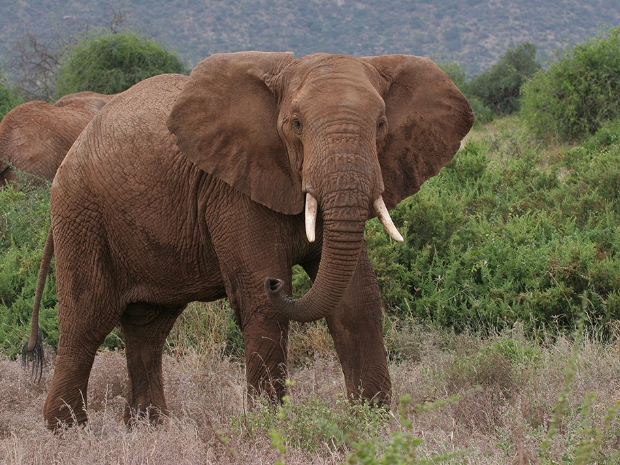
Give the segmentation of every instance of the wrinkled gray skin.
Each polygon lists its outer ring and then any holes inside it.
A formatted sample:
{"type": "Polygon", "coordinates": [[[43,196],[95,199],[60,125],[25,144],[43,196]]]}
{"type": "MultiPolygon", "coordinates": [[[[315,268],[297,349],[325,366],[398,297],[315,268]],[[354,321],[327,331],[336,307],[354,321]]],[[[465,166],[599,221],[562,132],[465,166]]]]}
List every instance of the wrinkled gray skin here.
{"type": "Polygon", "coordinates": [[[23,178],[30,184],[41,185],[51,181],[61,163],[74,141],[99,110],[113,97],[92,92],[81,92],[64,96],[53,105],[40,101],[31,101],[20,105],[8,112],[0,122],[0,186],[9,181],[18,181],[23,178]],[[20,176],[19,171],[31,175],[26,177],[20,176]]]}
{"type": "Polygon", "coordinates": [[[377,283],[363,242],[364,222],[374,214],[372,203],[381,195],[389,209],[419,189],[422,182],[450,161],[474,121],[470,105],[446,75],[428,59],[402,55],[361,58],[320,54],[294,59],[291,53],[242,52],[211,56],[199,64],[190,76],[163,75],[141,82],[106,105],[77,140],[58,171],[51,190],[51,229],[56,260],[60,337],[54,374],[43,412],[48,426],[55,429],[59,420],[84,422],[87,384],[95,353],[107,334],[120,322],[125,341],[129,381],[127,421],[136,413],[149,411],[152,419],[166,410],[161,366],[163,344],[177,317],[189,301],[211,301],[228,295],[244,337],[249,395],[264,392],[276,400],[285,394],[288,320],[326,319],[341,362],[348,394],[382,403],[390,402],[391,385],[381,331],[381,301],[377,283]],[[314,282],[310,292],[298,301],[290,300],[292,265],[301,264],[314,282]],[[304,197],[307,192],[317,199],[319,211],[315,242],[309,242],[304,231],[304,197]]]}

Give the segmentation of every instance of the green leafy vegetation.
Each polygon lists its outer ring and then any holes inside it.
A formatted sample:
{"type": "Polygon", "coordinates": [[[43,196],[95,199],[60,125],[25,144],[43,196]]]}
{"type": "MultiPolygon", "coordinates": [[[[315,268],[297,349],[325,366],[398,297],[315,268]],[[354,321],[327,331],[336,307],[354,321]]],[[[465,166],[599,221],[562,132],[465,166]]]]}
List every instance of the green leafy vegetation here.
{"type": "MultiPolygon", "coordinates": [[[[0,351],[6,355],[16,356],[21,350],[21,346],[27,337],[31,318],[33,300],[39,267],[49,223],[49,198],[48,189],[44,187],[39,188],[25,187],[18,191],[9,186],[0,188],[0,351]]],[[[58,338],[57,319],[55,308],[56,302],[55,281],[49,279],[43,296],[40,323],[42,331],[48,343],[55,346],[58,338]]]]}
{"type": "Polygon", "coordinates": [[[520,94],[521,88],[528,78],[535,74],[542,67],[536,59],[536,46],[530,43],[525,43],[510,49],[493,66],[473,78],[467,85],[467,92],[479,100],[497,116],[515,114],[520,108],[520,94]]]}
{"type": "MultiPolygon", "coordinates": [[[[282,406],[275,413],[273,406],[268,403],[266,399],[261,398],[256,409],[241,416],[232,416],[230,425],[248,438],[270,435],[274,443],[282,446],[282,451],[289,447],[313,451],[320,449],[326,441],[336,447],[350,446],[354,441],[367,440],[376,436],[389,424],[389,415],[387,409],[378,409],[366,403],[348,402],[340,396],[334,407],[314,394],[302,403],[291,404],[289,396],[285,396],[282,406]]],[[[288,386],[295,384],[289,381],[288,386]]]]}
{"type": "MultiPolygon", "coordinates": [[[[448,166],[424,184],[420,192],[402,202],[391,215],[406,239],[404,245],[391,241],[376,219],[367,224],[366,239],[370,257],[376,271],[387,314],[405,325],[414,318],[459,331],[509,328],[522,321],[528,333],[534,335],[548,327],[560,332],[572,330],[585,313],[592,325],[606,325],[620,317],[620,145],[617,134],[618,122],[607,125],[581,145],[552,152],[541,149],[513,119],[513,126],[486,137],[469,141],[448,166]]],[[[46,232],[47,196],[36,190],[15,192],[2,188],[1,209],[3,222],[0,285],[5,323],[1,329],[16,336],[2,336],[3,344],[10,346],[23,339],[27,331],[39,260],[46,232]]],[[[44,333],[54,345],[53,283],[51,279],[44,306],[49,312],[49,322],[44,324],[44,333]]],[[[231,310],[227,310],[231,328],[219,341],[227,340],[231,351],[240,350],[242,338],[236,330],[231,310]]],[[[297,296],[311,285],[302,271],[297,270],[295,276],[297,296]]],[[[110,348],[119,343],[116,337],[111,337],[110,348]]]]}
{"type": "Polygon", "coordinates": [[[560,54],[557,61],[551,64],[549,69],[538,72],[523,88],[523,105],[522,114],[532,132],[540,138],[552,136],[559,141],[572,141],[584,138],[597,132],[604,122],[620,118],[620,26],[610,29],[605,36],[595,37],[560,54]]]}
{"type": "Polygon", "coordinates": [[[620,180],[620,145],[612,144],[601,148],[596,142],[597,138],[608,140],[604,134],[586,142],[589,148],[579,146],[543,163],[543,153],[520,129],[497,134],[481,141],[470,141],[438,176],[427,181],[418,194],[405,200],[393,212],[394,221],[407,236],[404,247],[389,241],[377,221],[368,225],[367,242],[388,311],[405,320],[409,318],[429,319],[444,327],[484,329],[509,327],[520,320],[532,332],[545,326],[569,331],[584,312],[597,324],[615,320],[620,315],[618,285],[620,258],[617,245],[620,233],[618,191],[620,180]]]}
{"type": "Polygon", "coordinates": [[[1,69],[0,70],[0,120],[13,108],[22,103],[23,103],[22,99],[11,89],[1,69]]]}
{"type": "Polygon", "coordinates": [[[98,34],[86,36],[71,48],[64,57],[59,69],[56,90],[57,97],[76,92],[88,90],[105,94],[111,94],[121,92],[146,78],[165,73],[185,73],[187,69],[176,53],[167,50],[158,42],[143,37],[136,33],[128,32],[115,33],[106,31],[98,34]]]}

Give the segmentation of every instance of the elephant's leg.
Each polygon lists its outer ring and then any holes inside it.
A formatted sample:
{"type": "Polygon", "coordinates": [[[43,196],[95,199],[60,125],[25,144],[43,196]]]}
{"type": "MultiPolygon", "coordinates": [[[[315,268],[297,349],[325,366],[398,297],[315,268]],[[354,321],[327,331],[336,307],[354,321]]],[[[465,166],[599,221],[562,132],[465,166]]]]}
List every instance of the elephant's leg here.
{"type": "Polygon", "coordinates": [[[391,385],[382,333],[382,309],[379,288],[365,249],[363,249],[354,276],[342,301],[333,314],[326,319],[344,374],[348,397],[360,398],[381,404],[390,404],[391,385]]]}
{"type": "MultiPolygon", "coordinates": [[[[237,287],[234,292],[229,292],[229,297],[236,314],[243,335],[245,348],[246,378],[248,390],[248,404],[252,406],[257,396],[266,395],[271,402],[279,403],[286,393],[285,382],[288,376],[287,363],[288,320],[282,317],[271,305],[267,300],[262,283],[263,278],[258,277],[252,281],[256,281],[256,289],[237,287]]],[[[270,276],[269,272],[264,272],[257,276],[270,276]]],[[[286,282],[290,283],[290,276],[286,282]]]]}
{"type": "Polygon", "coordinates": [[[125,411],[124,420],[128,424],[135,415],[147,415],[152,422],[158,421],[161,414],[167,414],[167,409],[164,394],[162,371],[162,356],[164,343],[177,318],[185,307],[167,308],[141,303],[135,303],[129,305],[121,317],[121,327],[125,341],[128,375],[128,401],[125,411]]]}
{"type": "MultiPolygon", "coordinates": [[[[90,312],[67,311],[67,305],[61,305],[59,309],[59,327],[60,335],[55,363],[54,374],[44,407],[44,417],[48,428],[56,429],[60,423],[71,424],[77,423],[81,424],[87,421],[86,409],[87,405],[87,390],[89,377],[96,353],[106,336],[111,332],[118,321],[118,313],[109,313],[105,314],[92,307],[90,312]]],[[[87,308],[85,305],[77,308],[87,308]]]]}
{"type": "Polygon", "coordinates": [[[243,331],[245,347],[246,371],[246,377],[248,388],[248,395],[251,400],[258,395],[266,395],[272,402],[280,402],[286,392],[285,381],[288,375],[287,366],[287,352],[288,322],[281,319],[270,309],[270,313],[262,313],[257,310],[248,321],[243,331]]]}

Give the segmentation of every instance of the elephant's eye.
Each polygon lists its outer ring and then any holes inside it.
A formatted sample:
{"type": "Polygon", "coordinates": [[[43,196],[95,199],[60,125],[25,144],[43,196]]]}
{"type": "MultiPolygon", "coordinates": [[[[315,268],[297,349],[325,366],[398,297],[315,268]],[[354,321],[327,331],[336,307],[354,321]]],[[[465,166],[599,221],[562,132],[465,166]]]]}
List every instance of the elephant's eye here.
{"type": "Polygon", "coordinates": [[[297,134],[301,134],[301,133],[303,129],[303,125],[301,120],[298,116],[294,116],[292,120],[292,125],[293,129],[297,134]]]}
{"type": "Polygon", "coordinates": [[[383,118],[379,120],[377,124],[377,132],[380,133],[385,132],[387,129],[387,120],[384,118],[383,118]]]}

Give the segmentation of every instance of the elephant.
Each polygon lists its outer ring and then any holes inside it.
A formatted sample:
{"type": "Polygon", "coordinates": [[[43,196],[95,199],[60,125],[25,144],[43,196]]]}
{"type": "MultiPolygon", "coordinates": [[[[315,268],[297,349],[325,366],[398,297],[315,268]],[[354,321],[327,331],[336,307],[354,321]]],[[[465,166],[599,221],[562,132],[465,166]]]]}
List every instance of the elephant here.
{"type": "MultiPolygon", "coordinates": [[[[391,383],[382,333],[382,300],[364,242],[365,221],[377,215],[394,240],[403,240],[387,213],[403,199],[417,192],[424,181],[450,162],[475,120],[468,101],[445,73],[429,59],[405,54],[364,57],[318,53],[295,59],[292,52],[245,52],[213,54],[198,64],[189,76],[170,74],[153,77],[138,83],[106,105],[78,138],[58,170],[51,187],[51,224],[41,269],[38,297],[52,253],[56,258],[59,333],[55,369],[44,407],[45,424],[53,431],[60,422],[86,422],[85,402],[89,375],[97,350],[108,333],[120,322],[128,368],[128,395],[124,419],[129,425],[137,415],[147,415],[154,422],[167,412],[162,375],[162,355],[165,338],[188,302],[228,298],[244,338],[247,396],[267,395],[276,405],[286,393],[288,321],[326,320],[342,368],[348,397],[381,405],[391,402],[391,383]],[[292,266],[299,264],[314,282],[308,292],[297,300],[291,299],[292,266]]],[[[33,310],[32,331],[24,350],[33,350],[37,337],[38,300],[33,310]]]]}
{"type": "Polygon", "coordinates": [[[60,164],[73,143],[94,116],[114,95],[105,95],[92,92],[81,92],[64,96],[52,105],[42,101],[30,101],[13,108],[0,122],[0,186],[9,181],[20,181],[20,176],[16,171],[29,173],[28,183],[34,185],[43,185],[52,180],[60,164]]]}

